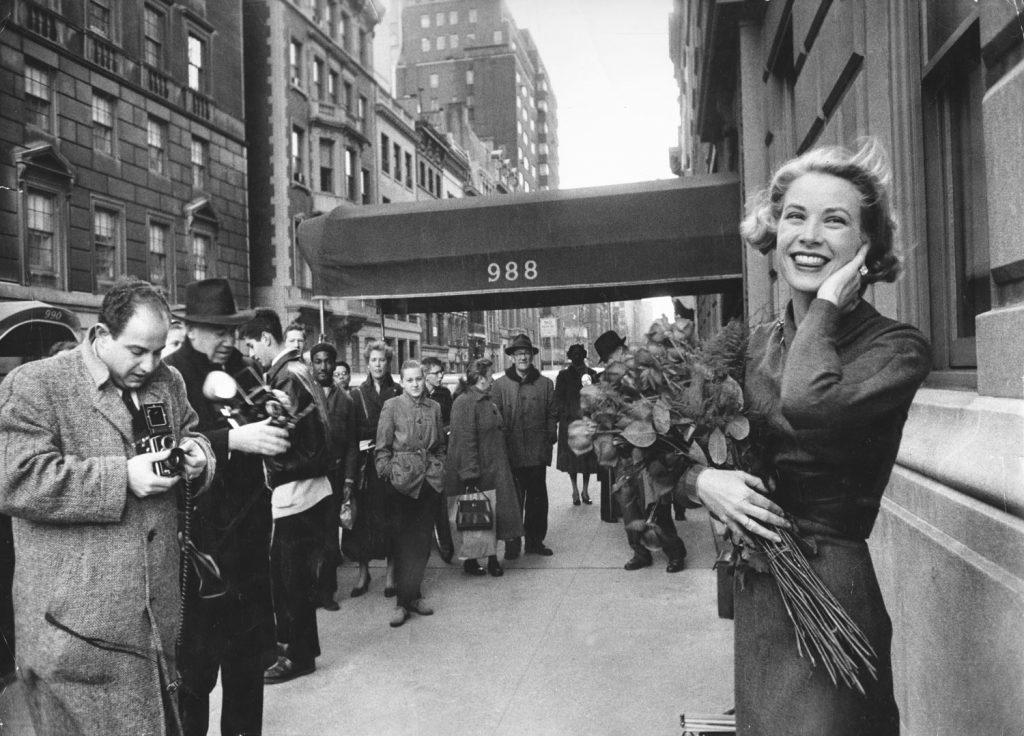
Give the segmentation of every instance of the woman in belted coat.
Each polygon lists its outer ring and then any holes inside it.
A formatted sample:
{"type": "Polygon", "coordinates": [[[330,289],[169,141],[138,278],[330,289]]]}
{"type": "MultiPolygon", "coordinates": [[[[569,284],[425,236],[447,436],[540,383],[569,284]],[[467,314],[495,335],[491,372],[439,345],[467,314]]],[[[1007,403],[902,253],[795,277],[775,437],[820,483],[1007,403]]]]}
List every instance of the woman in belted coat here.
{"type": "MultiPolygon", "coordinates": [[[[503,420],[490,396],[492,361],[479,358],[470,364],[453,405],[444,486],[444,491],[450,502],[455,504],[454,497],[476,489],[496,491],[495,511],[496,535],[497,540],[519,539],[523,534],[522,514],[508,457],[503,420]]],[[[487,572],[496,577],[504,573],[495,553],[488,558],[487,572]]],[[[486,573],[476,559],[466,559],[463,568],[469,574],[482,575],[486,573]]]]}

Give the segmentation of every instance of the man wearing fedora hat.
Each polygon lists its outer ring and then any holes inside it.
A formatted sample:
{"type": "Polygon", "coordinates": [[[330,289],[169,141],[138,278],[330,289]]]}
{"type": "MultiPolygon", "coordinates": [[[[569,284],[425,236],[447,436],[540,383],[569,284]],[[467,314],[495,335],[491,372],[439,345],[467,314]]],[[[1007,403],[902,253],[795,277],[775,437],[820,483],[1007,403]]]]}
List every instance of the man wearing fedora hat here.
{"type": "MultiPolygon", "coordinates": [[[[513,358],[513,364],[493,384],[492,395],[505,423],[510,462],[524,513],[525,552],[547,556],[554,554],[544,543],[547,531],[548,499],[546,480],[546,470],[552,459],[552,447],[557,441],[557,417],[554,396],[554,384],[532,365],[533,358],[538,352],[527,335],[522,334],[513,338],[504,352],[513,358]]],[[[517,541],[506,542],[505,559],[515,559],[519,553],[517,541]]]]}
{"type": "Polygon", "coordinates": [[[199,415],[199,430],[209,438],[218,462],[211,492],[196,499],[190,537],[200,551],[213,555],[229,592],[217,598],[201,598],[195,585],[190,586],[180,657],[182,681],[179,698],[184,733],[188,736],[207,734],[209,715],[209,697],[220,671],[223,693],[221,724],[222,733],[259,733],[262,727],[264,671],[275,644],[268,552],[271,528],[270,494],[264,479],[262,459],[288,450],[288,432],[265,421],[233,427],[202,391],[208,373],[221,369],[233,375],[253,364],[235,348],[235,328],[253,317],[252,311],[237,311],[228,281],[216,278],[189,283],[185,289],[185,307],[174,312],[185,323],[186,335],[181,347],[164,360],[183,376],[189,401],[199,415]]]}

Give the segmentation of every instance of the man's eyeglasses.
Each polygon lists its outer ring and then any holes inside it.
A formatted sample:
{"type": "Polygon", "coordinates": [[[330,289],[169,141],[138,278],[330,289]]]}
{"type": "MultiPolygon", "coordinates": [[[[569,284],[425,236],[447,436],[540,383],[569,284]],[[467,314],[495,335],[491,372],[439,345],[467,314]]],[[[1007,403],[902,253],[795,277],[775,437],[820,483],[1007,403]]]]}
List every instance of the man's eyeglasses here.
{"type": "Polygon", "coordinates": [[[434,376],[443,376],[445,372],[441,371],[437,370],[438,371],[431,371],[427,374],[429,375],[434,376]]]}

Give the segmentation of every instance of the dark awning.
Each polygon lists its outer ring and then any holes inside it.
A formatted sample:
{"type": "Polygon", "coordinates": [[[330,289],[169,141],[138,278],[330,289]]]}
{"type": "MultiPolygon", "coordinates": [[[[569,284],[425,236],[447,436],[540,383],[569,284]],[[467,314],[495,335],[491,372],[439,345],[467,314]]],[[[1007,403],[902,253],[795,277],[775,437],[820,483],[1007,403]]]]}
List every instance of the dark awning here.
{"type": "Polygon", "coordinates": [[[742,253],[738,232],[740,197],[738,178],[730,173],[608,187],[370,206],[342,206],[300,224],[298,246],[312,266],[315,293],[338,297],[378,299],[385,313],[429,312],[602,302],[655,296],[721,292],[742,282],[742,253]]]}
{"type": "Polygon", "coordinates": [[[35,358],[45,356],[51,345],[57,342],[68,340],[79,340],[80,322],[73,312],[63,307],[48,304],[38,301],[11,301],[0,303],[0,357],[35,358]]]}

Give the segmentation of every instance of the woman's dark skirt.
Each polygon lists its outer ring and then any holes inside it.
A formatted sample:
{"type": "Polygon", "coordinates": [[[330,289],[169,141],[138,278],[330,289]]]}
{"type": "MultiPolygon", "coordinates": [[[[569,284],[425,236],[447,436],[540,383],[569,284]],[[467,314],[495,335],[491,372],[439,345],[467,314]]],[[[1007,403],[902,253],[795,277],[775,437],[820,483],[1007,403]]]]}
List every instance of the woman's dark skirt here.
{"type": "Polygon", "coordinates": [[[556,460],[556,470],[572,474],[595,474],[598,470],[598,466],[596,456],[592,450],[582,455],[576,455],[570,448],[568,444],[568,423],[560,422],[558,426],[558,436],[556,460]]]}
{"type": "Polygon", "coordinates": [[[354,495],[356,500],[356,518],[353,530],[345,530],[342,536],[342,552],[346,558],[359,562],[368,562],[372,560],[381,560],[391,556],[394,542],[398,531],[398,493],[389,484],[378,477],[372,459],[363,467],[362,480],[354,495]]]}
{"type": "Polygon", "coordinates": [[[860,678],[868,694],[864,695],[844,685],[835,686],[822,666],[814,667],[797,653],[794,630],[773,577],[747,569],[742,580],[737,576],[735,592],[735,680],[737,735],[751,736],[899,736],[899,713],[894,699],[890,650],[892,627],[880,591],[866,543],[822,534],[813,534],[818,546],[818,555],[809,559],[812,568],[868,637],[877,655],[877,681],[864,672],[860,678]]]}

